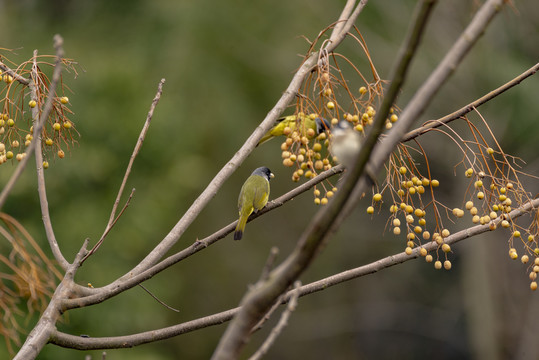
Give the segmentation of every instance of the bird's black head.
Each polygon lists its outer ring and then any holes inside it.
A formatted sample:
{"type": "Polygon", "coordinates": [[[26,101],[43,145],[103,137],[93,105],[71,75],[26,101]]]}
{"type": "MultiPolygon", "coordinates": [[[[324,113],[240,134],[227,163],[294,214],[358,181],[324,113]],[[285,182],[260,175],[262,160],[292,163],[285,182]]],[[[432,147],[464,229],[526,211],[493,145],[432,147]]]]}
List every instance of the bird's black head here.
{"type": "Polygon", "coordinates": [[[331,125],[329,121],[321,117],[317,117],[315,120],[317,129],[317,133],[318,135],[325,131],[330,129],[331,125]]]}
{"type": "Polygon", "coordinates": [[[252,175],[256,175],[264,177],[269,181],[270,179],[274,177],[274,175],[269,168],[265,167],[259,167],[253,171],[252,175]]]}

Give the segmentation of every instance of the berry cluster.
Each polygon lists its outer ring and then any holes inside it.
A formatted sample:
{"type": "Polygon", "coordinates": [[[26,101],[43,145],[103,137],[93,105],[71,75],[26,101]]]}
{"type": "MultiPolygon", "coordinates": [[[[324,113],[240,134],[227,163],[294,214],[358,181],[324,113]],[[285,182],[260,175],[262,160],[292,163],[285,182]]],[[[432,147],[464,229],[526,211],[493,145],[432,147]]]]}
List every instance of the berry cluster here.
{"type": "MultiPolygon", "coordinates": [[[[429,176],[422,176],[416,161],[410,153],[410,147],[401,144],[386,166],[387,175],[382,192],[372,195],[372,204],[367,209],[367,213],[374,214],[375,208],[381,206],[383,196],[391,198],[389,223],[394,234],[399,235],[404,231],[406,235],[406,253],[411,255],[415,246],[421,247],[419,253],[430,264],[434,259],[424,247],[425,242],[433,242],[437,244],[434,265],[436,269],[451,269],[451,263],[448,257],[452,247],[443,240],[450,235],[450,231],[443,227],[443,221],[440,210],[445,211],[450,220],[463,218],[468,213],[472,224],[488,225],[490,230],[494,230],[499,226],[510,230],[509,244],[509,257],[514,260],[519,259],[524,264],[529,264],[530,289],[537,289],[536,277],[539,272],[539,248],[538,244],[539,230],[537,221],[533,221],[527,228],[518,225],[509,215],[515,206],[520,207],[530,200],[529,194],[525,192],[519,178],[523,173],[515,170],[509,162],[509,157],[500,150],[496,151],[485,143],[483,138],[483,143],[472,142],[478,148],[474,152],[468,141],[462,141],[464,157],[470,166],[463,171],[463,176],[469,180],[469,185],[465,194],[462,207],[456,207],[451,210],[435,200],[435,189],[440,186],[440,181],[430,178],[430,169],[427,156],[420,145],[417,151],[423,155],[429,176]],[[433,234],[427,229],[427,214],[434,219],[433,234]],[[522,248],[520,256],[517,247],[522,248]]],[[[479,131],[476,127],[472,127],[474,135],[479,131]]]]}
{"type": "MultiPolygon", "coordinates": [[[[34,137],[33,126],[34,120],[32,114],[36,107],[40,115],[47,98],[50,80],[40,68],[47,66],[52,69],[53,64],[46,61],[49,57],[39,57],[38,66],[32,70],[33,60],[12,67],[17,69],[13,70],[6,64],[7,59],[2,56],[0,63],[0,123],[0,165],[8,162],[13,159],[19,161],[25,157],[25,149],[30,145],[34,137]],[[31,93],[29,86],[35,87],[35,98],[29,99],[31,93]]],[[[61,95],[54,98],[52,110],[41,131],[42,147],[44,157],[43,168],[49,168],[48,158],[56,157],[61,159],[65,157],[65,152],[76,142],[74,138],[75,130],[73,121],[68,118],[72,113],[69,107],[69,100],[67,96],[61,95]]],[[[63,63],[69,69],[74,69],[73,62],[64,59],[63,63]]],[[[59,92],[63,93],[68,88],[61,83],[59,92]]]]}

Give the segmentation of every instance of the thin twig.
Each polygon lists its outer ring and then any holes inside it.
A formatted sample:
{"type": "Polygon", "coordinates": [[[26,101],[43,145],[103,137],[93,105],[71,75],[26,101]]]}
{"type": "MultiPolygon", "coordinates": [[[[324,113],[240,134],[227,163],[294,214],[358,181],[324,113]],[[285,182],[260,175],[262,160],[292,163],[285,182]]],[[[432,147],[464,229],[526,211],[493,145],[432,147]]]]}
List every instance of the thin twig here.
{"type": "Polygon", "coordinates": [[[133,188],[129,196],[124,205],[120,211],[120,212],[112,222],[108,224],[105,230],[105,231],[99,240],[94,246],[82,260],[82,263],[100,247],[105,238],[112,229],[116,223],[123,214],[129,205],[134,194],[135,190],[135,188],[133,188]]]}
{"type": "Polygon", "coordinates": [[[279,250],[277,247],[273,246],[270,250],[270,254],[269,254],[264,267],[261,274],[260,279],[262,280],[267,279],[269,273],[273,267],[275,263],[276,258],[279,252],[279,250]]]}
{"type": "Polygon", "coordinates": [[[291,313],[296,309],[297,303],[298,298],[300,293],[299,290],[301,286],[301,281],[296,281],[294,285],[294,289],[291,294],[290,299],[286,308],[281,315],[278,323],[272,330],[267,338],[262,345],[248,360],[258,360],[262,358],[269,350],[274,343],[276,339],[286,326],[290,317],[291,313]]]}
{"type": "Polygon", "coordinates": [[[152,298],[165,307],[171,310],[176,312],[180,312],[179,310],[172,307],[168,305],[161,300],[145,287],[141,284],[138,284],[141,288],[149,294],[152,298]]]}
{"type": "Polygon", "coordinates": [[[127,207],[134,193],[134,188],[132,191],[127,201],[118,216],[116,214],[122,196],[134,162],[141,148],[149,128],[153,115],[155,109],[161,97],[165,80],[166,79],[161,79],[158,85],[157,92],[151,104],[146,120],[138,138],[126,170],[116,198],[106,227],[101,237],[83,260],[83,262],[90,256],[98,250],[107,235],[123,213],[127,207]]]}

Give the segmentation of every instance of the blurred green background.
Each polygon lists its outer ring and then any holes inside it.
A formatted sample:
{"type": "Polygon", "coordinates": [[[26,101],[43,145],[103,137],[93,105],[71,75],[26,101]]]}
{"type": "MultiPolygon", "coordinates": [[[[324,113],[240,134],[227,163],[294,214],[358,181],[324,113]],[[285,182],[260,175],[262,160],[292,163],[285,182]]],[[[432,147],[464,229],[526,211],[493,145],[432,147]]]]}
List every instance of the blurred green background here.
{"type": "MultiPolygon", "coordinates": [[[[79,75],[64,74],[76,126],[81,135],[76,146],[63,160],[54,162],[46,173],[52,221],[63,252],[71,261],[87,236],[95,243],[105,227],[119,184],[160,79],[166,78],[163,95],[155,112],[152,125],[127,186],[137,189],[133,201],[97,254],[84,264],[77,276],[79,283],[101,286],[124,274],[161,240],[282,95],[309,44],[301,36],[312,39],[339,16],[344,1],[303,0],[289,1],[133,1],[10,0],[0,2],[1,47],[15,49],[11,61],[30,59],[33,50],[52,55],[52,36],[62,34],[66,56],[79,62],[79,75]]],[[[529,288],[526,268],[507,256],[508,231],[496,231],[453,246],[452,271],[437,271],[422,261],[412,261],[301,299],[292,319],[268,355],[268,359],[395,359],[537,358],[537,347],[529,335],[538,332],[539,301],[529,288]]],[[[236,306],[250,283],[255,282],[272,245],[279,247],[282,261],[316,210],[309,192],[249,225],[243,241],[234,243],[231,236],[151,279],[144,285],[169,305],[181,309],[178,315],[162,307],[137,287],[100,305],[70,312],[58,329],[75,335],[114,336],[150,330],[191,320],[236,306]]],[[[518,1],[514,8],[506,7],[417,124],[450,113],[523,72],[538,61],[539,3],[518,1]]],[[[379,216],[366,216],[367,198],[333,238],[302,279],[303,284],[404,250],[404,235],[395,238],[385,227],[388,204],[379,216]]],[[[533,77],[479,109],[506,151],[527,161],[522,170],[538,176],[537,139],[539,132],[539,78],[533,77]]],[[[236,220],[236,201],[241,184],[255,166],[269,166],[275,174],[271,199],[293,188],[290,169],[282,167],[278,140],[259,147],[229,180],[173,249],[178,250],[236,220]]],[[[402,108],[470,20],[478,3],[461,0],[438,4],[398,103],[402,108]]],[[[387,79],[413,10],[414,1],[370,2],[357,22],[381,77],[387,79]]],[[[127,350],[108,350],[107,359],[208,359],[227,324],[127,350]]],[[[454,145],[441,135],[430,134],[421,141],[428,152],[434,176],[442,180],[438,199],[449,207],[462,206],[467,185],[456,165],[461,159],[454,145]]],[[[3,210],[16,217],[46,249],[33,170],[23,175],[3,210]]],[[[100,359],[101,351],[81,352],[47,345],[39,359],[82,359],[86,354],[100,359]]],[[[360,49],[350,40],[338,49],[369,73],[360,49]]],[[[250,343],[245,354],[253,352],[272,327],[271,321],[250,343]]],[[[472,224],[468,218],[447,226],[456,231],[472,224]]],[[[3,185],[13,169],[4,165],[0,171],[3,185]]],[[[530,180],[528,190],[537,194],[537,181],[530,180]]],[[[25,324],[29,332],[37,319],[33,318],[25,324]]]]}

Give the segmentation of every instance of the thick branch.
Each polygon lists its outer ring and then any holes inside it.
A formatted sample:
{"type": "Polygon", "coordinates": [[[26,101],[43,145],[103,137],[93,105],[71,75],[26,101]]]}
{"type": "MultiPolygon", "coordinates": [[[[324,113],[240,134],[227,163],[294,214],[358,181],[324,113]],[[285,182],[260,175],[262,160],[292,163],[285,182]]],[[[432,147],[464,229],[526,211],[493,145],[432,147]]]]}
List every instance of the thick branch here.
{"type": "MultiPolygon", "coordinates": [[[[365,144],[360,156],[364,156],[363,162],[357,164],[350,169],[344,183],[338,193],[326,207],[319,211],[299,240],[297,246],[284,262],[271,273],[267,281],[260,281],[245,295],[241,302],[241,310],[229,326],[220,341],[212,359],[233,359],[238,357],[241,350],[249,338],[251,329],[264,315],[272,305],[280,294],[286,290],[309,265],[323,244],[333,223],[348,200],[357,180],[362,173],[367,160],[365,154],[372,149],[378,136],[376,129],[381,127],[380,122],[385,119],[377,119],[369,138],[365,144]]],[[[415,26],[408,39],[414,49],[417,45],[421,32],[417,30],[423,27],[432,7],[433,1],[424,1],[420,6],[414,22],[415,26]]],[[[411,56],[406,57],[401,55],[395,75],[398,79],[403,79],[411,56]]],[[[394,89],[392,96],[396,96],[398,89],[394,89]]],[[[394,102],[390,97],[384,101],[394,102]]],[[[396,87],[400,85],[402,81],[397,81],[396,87]]],[[[360,13],[353,12],[356,16],[360,13]]],[[[351,19],[352,23],[356,19],[351,19]]]]}

